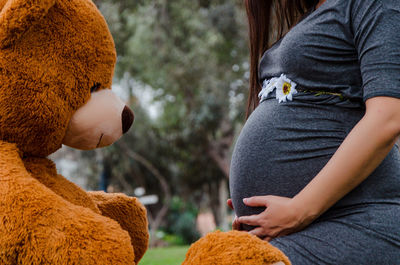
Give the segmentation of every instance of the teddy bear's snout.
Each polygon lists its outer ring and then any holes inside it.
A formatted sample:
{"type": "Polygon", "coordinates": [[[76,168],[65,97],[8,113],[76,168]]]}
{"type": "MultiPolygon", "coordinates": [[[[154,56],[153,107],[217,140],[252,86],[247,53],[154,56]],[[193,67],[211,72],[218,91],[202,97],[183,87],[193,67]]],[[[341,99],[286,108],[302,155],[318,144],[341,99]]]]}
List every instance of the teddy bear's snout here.
{"type": "Polygon", "coordinates": [[[110,145],[116,141],[131,128],[134,119],[134,115],[131,109],[114,93],[109,89],[103,89],[99,91],[92,92],[89,100],[86,104],[82,106],[72,115],[63,140],[63,144],[77,149],[88,150],[104,147],[110,145]]]}
{"type": "Polygon", "coordinates": [[[125,105],[125,106],[122,113],[122,131],[124,135],[130,128],[131,127],[134,120],[134,115],[132,111],[129,107],[125,105]]]}

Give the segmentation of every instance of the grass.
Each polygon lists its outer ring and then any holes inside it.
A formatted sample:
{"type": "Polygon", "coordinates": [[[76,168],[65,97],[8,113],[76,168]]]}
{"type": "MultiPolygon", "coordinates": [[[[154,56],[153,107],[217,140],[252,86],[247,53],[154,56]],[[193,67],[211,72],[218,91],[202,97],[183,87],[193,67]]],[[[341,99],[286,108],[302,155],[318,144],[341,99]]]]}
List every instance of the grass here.
{"type": "Polygon", "coordinates": [[[189,247],[190,246],[176,246],[178,247],[173,247],[159,248],[149,249],[145,254],[141,261],[140,260],[139,265],[181,265],[185,258],[185,255],[189,247]]]}

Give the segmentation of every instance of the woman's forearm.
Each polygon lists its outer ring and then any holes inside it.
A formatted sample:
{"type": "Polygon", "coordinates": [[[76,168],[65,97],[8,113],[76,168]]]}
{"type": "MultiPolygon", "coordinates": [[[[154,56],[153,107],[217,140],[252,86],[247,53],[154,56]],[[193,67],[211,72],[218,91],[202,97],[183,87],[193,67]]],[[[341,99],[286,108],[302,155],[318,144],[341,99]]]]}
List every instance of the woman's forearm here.
{"type": "Polygon", "coordinates": [[[324,212],[368,177],[382,161],[390,151],[394,145],[399,134],[400,116],[396,113],[400,112],[400,99],[393,99],[381,98],[379,99],[371,99],[365,116],[353,129],[327,164],[311,182],[298,194],[292,199],[297,208],[304,210],[304,218],[312,220],[324,212]]]}

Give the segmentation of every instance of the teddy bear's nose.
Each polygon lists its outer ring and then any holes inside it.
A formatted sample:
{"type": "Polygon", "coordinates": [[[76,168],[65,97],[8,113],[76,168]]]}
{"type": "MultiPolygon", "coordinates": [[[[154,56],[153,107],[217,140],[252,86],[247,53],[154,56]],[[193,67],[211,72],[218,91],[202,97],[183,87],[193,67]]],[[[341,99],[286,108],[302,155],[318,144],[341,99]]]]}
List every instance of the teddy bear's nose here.
{"type": "Polygon", "coordinates": [[[129,130],[134,120],[134,115],[131,109],[127,106],[125,106],[122,113],[122,129],[124,134],[129,130]]]}

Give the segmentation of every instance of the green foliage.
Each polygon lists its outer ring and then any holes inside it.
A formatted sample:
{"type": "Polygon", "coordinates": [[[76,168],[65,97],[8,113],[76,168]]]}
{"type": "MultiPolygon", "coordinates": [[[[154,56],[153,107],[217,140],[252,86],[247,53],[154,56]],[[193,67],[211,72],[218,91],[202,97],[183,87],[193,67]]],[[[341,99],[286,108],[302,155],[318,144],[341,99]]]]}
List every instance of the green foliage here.
{"type": "Polygon", "coordinates": [[[182,237],[178,235],[172,234],[165,234],[162,238],[162,240],[168,244],[168,246],[176,246],[185,245],[185,243],[182,237]]]}
{"type": "Polygon", "coordinates": [[[189,244],[194,242],[199,239],[200,236],[196,229],[196,216],[188,212],[184,212],[184,213],[180,215],[178,219],[177,218],[176,223],[172,223],[171,228],[172,232],[176,235],[180,236],[185,244],[189,244]]]}
{"type": "Polygon", "coordinates": [[[193,204],[185,202],[179,197],[175,196],[171,202],[168,220],[165,230],[168,233],[173,234],[180,238],[183,244],[190,244],[194,242],[199,238],[199,233],[195,230],[196,225],[196,221],[197,211],[193,204]]]}

